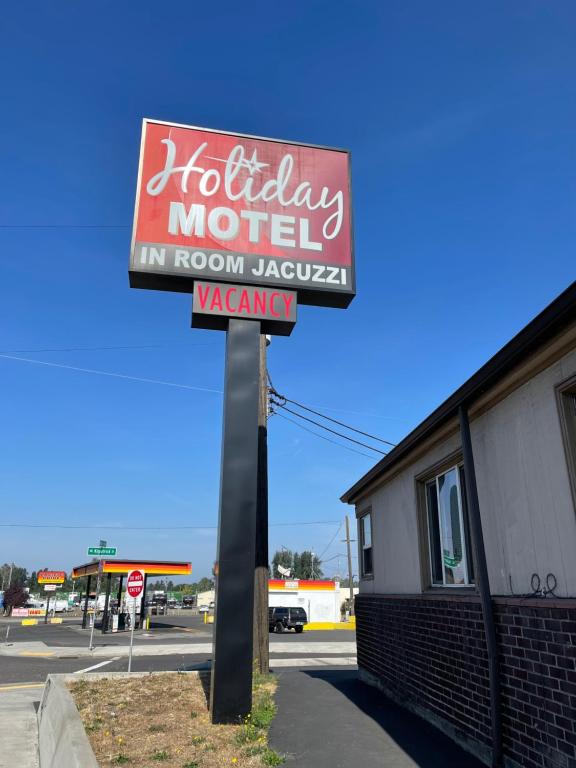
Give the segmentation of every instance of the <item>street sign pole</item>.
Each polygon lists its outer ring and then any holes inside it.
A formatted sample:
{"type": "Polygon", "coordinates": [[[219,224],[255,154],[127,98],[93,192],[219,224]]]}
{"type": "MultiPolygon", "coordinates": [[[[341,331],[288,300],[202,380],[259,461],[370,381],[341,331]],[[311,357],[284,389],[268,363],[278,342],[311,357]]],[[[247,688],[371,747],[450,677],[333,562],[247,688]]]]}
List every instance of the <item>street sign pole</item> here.
{"type": "Polygon", "coordinates": [[[91,628],[89,650],[94,650],[93,639],[96,620],[96,616],[98,607],[98,602],[101,583],[102,567],[102,562],[100,559],[99,564],[97,580],[96,589],[95,602],[92,617],[92,623],[91,628]]]}
{"type": "Polygon", "coordinates": [[[128,663],[128,672],[131,673],[132,656],[133,648],[134,630],[136,611],[136,599],[133,600],[132,617],[131,626],[130,643],[128,663]]]}
{"type": "Polygon", "coordinates": [[[214,632],[214,650],[211,685],[210,707],[212,723],[237,723],[249,714],[252,703],[253,625],[255,544],[257,497],[259,371],[260,321],[230,319],[227,333],[222,455],[218,537],[218,572],[214,632]]]}
{"type": "Polygon", "coordinates": [[[144,595],[145,575],[143,571],[135,569],[127,573],[126,590],[127,597],[132,598],[133,603],[129,652],[128,663],[128,672],[131,672],[134,632],[136,609],[136,600],[139,596],[144,601],[144,595]]]}

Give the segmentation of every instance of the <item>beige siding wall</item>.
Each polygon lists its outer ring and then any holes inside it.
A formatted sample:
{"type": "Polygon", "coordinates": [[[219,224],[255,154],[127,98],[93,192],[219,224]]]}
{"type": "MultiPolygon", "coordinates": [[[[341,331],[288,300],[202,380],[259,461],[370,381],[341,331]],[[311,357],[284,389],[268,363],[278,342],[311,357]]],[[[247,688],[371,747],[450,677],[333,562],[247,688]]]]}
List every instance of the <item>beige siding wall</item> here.
{"type": "MultiPolygon", "coordinates": [[[[572,352],[516,390],[472,423],[471,430],[492,594],[530,593],[531,574],[538,573],[543,581],[548,573],[553,573],[558,580],[558,596],[576,596],[576,516],[572,497],[554,387],[576,373],[576,352],[572,352]]],[[[373,580],[361,581],[361,592],[411,594],[422,590],[419,556],[417,502],[415,477],[441,461],[460,447],[460,437],[456,435],[436,447],[357,505],[358,513],[372,505],[373,519],[373,580]]]]}
{"type": "Polygon", "coordinates": [[[494,594],[529,593],[532,573],[538,573],[543,581],[549,572],[557,576],[559,596],[576,596],[576,516],[571,491],[555,391],[557,385],[576,373],[576,353],[573,352],[532,379],[471,424],[471,429],[491,586],[494,594]]]}

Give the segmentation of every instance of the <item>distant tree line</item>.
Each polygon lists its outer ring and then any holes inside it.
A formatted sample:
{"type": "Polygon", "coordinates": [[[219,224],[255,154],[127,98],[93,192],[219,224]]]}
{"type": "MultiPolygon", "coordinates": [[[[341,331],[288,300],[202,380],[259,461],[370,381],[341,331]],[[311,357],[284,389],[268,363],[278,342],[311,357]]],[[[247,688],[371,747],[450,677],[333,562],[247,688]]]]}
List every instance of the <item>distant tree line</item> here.
{"type": "Polygon", "coordinates": [[[187,583],[182,583],[178,584],[171,580],[157,580],[153,582],[147,581],[147,591],[152,590],[164,590],[170,592],[180,592],[185,595],[191,595],[207,591],[214,589],[215,583],[213,579],[204,577],[197,582],[191,584],[187,583]]]}
{"type": "Polygon", "coordinates": [[[298,552],[285,549],[276,551],[272,559],[271,570],[271,574],[272,578],[284,578],[277,566],[290,570],[290,578],[307,580],[323,578],[322,564],[319,558],[309,550],[298,552]]]}

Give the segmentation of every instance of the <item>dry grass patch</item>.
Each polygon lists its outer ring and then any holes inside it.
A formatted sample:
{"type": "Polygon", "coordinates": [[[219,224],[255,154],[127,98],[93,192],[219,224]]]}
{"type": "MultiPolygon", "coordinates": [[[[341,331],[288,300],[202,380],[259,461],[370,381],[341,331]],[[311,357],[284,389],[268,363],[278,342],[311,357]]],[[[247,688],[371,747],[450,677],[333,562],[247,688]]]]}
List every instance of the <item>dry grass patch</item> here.
{"type": "Polygon", "coordinates": [[[280,765],[284,760],[267,746],[267,731],[276,711],[274,700],[276,682],[272,676],[254,676],[253,713],[240,725],[211,725],[207,706],[209,680],[207,675],[167,673],[142,677],[91,680],[87,677],[71,683],[69,688],[73,695],[93,750],[101,766],[124,765],[130,768],[255,768],[280,765]]]}

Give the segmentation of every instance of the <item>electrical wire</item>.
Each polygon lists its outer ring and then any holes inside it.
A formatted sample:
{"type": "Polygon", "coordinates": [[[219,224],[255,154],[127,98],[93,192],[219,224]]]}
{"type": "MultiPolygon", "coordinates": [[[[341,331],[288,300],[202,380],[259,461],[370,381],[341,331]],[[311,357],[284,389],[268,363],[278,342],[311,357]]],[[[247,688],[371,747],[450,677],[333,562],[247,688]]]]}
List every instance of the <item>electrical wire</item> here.
{"type": "Polygon", "coordinates": [[[302,404],[296,401],[281,395],[274,390],[272,394],[276,397],[285,402],[288,402],[302,409],[321,417],[326,420],[336,424],[356,433],[377,441],[388,445],[392,447],[396,447],[396,444],[351,426],[343,422],[328,416],[308,406],[302,404]]]}
{"type": "Polygon", "coordinates": [[[319,561],[322,563],[322,559],[325,554],[333,543],[336,538],[338,535],[342,527],[342,522],[341,522],[336,532],[332,538],[327,546],[326,546],[321,555],[318,556],[319,561]]]}
{"type": "Polygon", "coordinates": [[[385,456],[386,452],[350,437],[342,433],[332,429],[291,409],[279,402],[273,400],[273,404],[297,417],[313,424],[329,432],[349,441],[368,449],[385,456]]]}
{"type": "MultiPolygon", "coordinates": [[[[175,526],[120,526],[113,524],[87,525],[51,524],[21,523],[11,523],[0,523],[0,528],[54,529],[77,530],[100,530],[129,531],[141,530],[145,531],[192,530],[217,530],[218,526],[191,526],[187,525],[175,526]]],[[[271,523],[268,527],[292,527],[322,525],[333,525],[339,522],[332,520],[330,521],[305,521],[285,523],[271,523]]]]}
{"type": "Polygon", "coordinates": [[[218,394],[223,394],[221,390],[210,388],[183,384],[134,376],[112,372],[103,371],[95,369],[88,369],[80,367],[28,358],[4,354],[0,353],[0,358],[5,359],[19,361],[85,373],[141,382],[146,383],[196,391],[218,394]]]}
{"type": "Polygon", "coordinates": [[[156,349],[165,348],[169,346],[192,346],[196,347],[213,346],[207,343],[199,344],[191,344],[187,342],[173,342],[171,343],[166,343],[147,345],[100,346],[86,347],[72,347],[50,348],[28,349],[16,349],[0,350],[0,354],[28,354],[60,352],[66,353],[71,352],[123,350],[156,349]]]}
{"type": "MultiPolygon", "coordinates": [[[[348,556],[344,553],[340,553],[328,558],[322,562],[323,565],[332,561],[339,558],[345,558],[348,556]]],[[[357,559],[357,556],[351,553],[351,557],[354,559],[357,559]]]]}
{"type": "Polygon", "coordinates": [[[37,229],[130,229],[130,224],[123,225],[71,224],[4,224],[0,223],[0,229],[28,229],[32,230],[37,229]]]}
{"type": "Polygon", "coordinates": [[[308,428],[296,421],[278,412],[273,410],[272,413],[281,418],[288,421],[307,432],[319,438],[352,452],[370,459],[373,461],[375,457],[338,442],[316,432],[308,428]]]}

